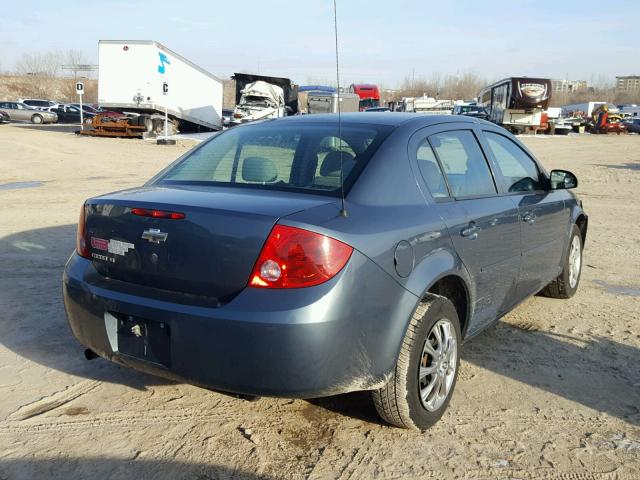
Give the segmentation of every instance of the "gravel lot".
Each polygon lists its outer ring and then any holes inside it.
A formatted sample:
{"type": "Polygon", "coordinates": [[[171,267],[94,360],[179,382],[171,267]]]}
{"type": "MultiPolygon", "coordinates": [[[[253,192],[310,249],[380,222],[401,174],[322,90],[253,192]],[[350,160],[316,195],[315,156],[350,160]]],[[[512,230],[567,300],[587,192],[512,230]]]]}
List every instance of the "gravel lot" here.
{"type": "Polygon", "coordinates": [[[640,135],[524,138],[547,167],[571,169],[580,179],[579,193],[591,218],[581,288],[573,299],[565,301],[533,297],[463,348],[460,378],[449,410],[437,425],[423,435],[381,425],[368,395],[360,393],[310,401],[266,398],[253,402],[137,373],[99,359],[89,363],[67,327],[61,297],[61,272],[74,247],[76,223],[82,201],[91,196],[140,184],[193,145],[185,141],[171,147],[135,140],[79,138],[70,133],[13,125],[1,125],[0,138],[0,479],[170,478],[175,479],[264,478],[488,478],[640,479],[640,144],[640,135]]]}

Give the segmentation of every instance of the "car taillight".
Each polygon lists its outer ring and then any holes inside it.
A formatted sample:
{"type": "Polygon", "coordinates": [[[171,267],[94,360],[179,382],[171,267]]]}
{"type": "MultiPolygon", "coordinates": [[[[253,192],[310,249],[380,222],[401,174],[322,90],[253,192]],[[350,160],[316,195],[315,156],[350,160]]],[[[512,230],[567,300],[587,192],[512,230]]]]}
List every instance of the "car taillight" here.
{"type": "Polygon", "coordinates": [[[184,219],[186,215],[180,212],[174,212],[158,210],[150,209],[138,208],[134,208],[130,210],[134,215],[157,218],[178,220],[176,219],[184,219]]]}
{"type": "Polygon", "coordinates": [[[327,236],[295,227],[276,225],[271,232],[264,245],[252,272],[248,286],[258,288],[297,288],[308,287],[320,284],[334,277],[345,265],[351,256],[353,248],[349,245],[327,236]]]}
{"type": "Polygon", "coordinates": [[[89,246],[86,235],[86,216],[85,211],[86,207],[83,203],[80,214],[77,232],[77,238],[76,249],[78,254],[83,257],[89,259],[91,258],[91,254],[89,246]]]}

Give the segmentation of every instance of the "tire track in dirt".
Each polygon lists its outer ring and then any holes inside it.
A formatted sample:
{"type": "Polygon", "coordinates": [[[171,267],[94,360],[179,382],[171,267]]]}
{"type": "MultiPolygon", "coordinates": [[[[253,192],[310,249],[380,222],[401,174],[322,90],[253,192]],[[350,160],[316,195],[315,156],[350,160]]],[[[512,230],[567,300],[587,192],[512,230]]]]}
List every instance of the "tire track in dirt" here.
{"type": "MultiPolygon", "coordinates": [[[[140,426],[162,423],[168,424],[180,423],[191,420],[202,423],[207,422],[214,423],[218,422],[227,423],[231,421],[242,421],[243,417],[242,412],[231,409],[223,409],[218,413],[207,413],[195,410],[191,412],[168,412],[164,410],[154,410],[142,412],[136,411],[122,411],[115,413],[101,413],[85,419],[61,420],[59,416],[38,417],[82,395],[78,394],[66,400],[56,398],[55,402],[47,398],[22,407],[8,418],[4,425],[0,425],[0,434],[32,432],[33,433],[65,430],[80,430],[101,427],[140,426]]],[[[482,417],[484,423],[494,423],[500,425],[508,424],[512,427],[525,427],[538,425],[541,420],[527,415],[510,416],[500,415],[488,411],[470,415],[462,415],[456,412],[456,422],[450,427],[463,427],[477,421],[478,417],[482,417]]],[[[593,428],[609,425],[612,420],[595,417],[571,417],[561,414],[556,416],[545,414],[543,420],[557,426],[562,425],[587,425],[593,428]]],[[[376,437],[372,434],[366,438],[376,437]]]]}
{"type": "Polygon", "coordinates": [[[239,419],[239,415],[230,415],[228,411],[217,414],[206,414],[198,412],[180,414],[176,413],[168,413],[160,410],[153,412],[124,412],[100,414],[88,419],[65,421],[59,421],[57,417],[53,417],[48,421],[33,422],[28,420],[34,416],[27,417],[27,420],[10,422],[0,427],[0,434],[25,433],[43,433],[56,432],[65,430],[69,431],[90,430],[95,428],[122,427],[139,427],[162,424],[179,424],[189,421],[200,422],[223,423],[239,419]]]}
{"type": "Polygon", "coordinates": [[[21,406],[6,418],[10,421],[14,420],[21,421],[38,416],[55,409],[80,397],[90,392],[99,386],[102,383],[99,381],[85,380],[54,393],[37,401],[21,406]]]}

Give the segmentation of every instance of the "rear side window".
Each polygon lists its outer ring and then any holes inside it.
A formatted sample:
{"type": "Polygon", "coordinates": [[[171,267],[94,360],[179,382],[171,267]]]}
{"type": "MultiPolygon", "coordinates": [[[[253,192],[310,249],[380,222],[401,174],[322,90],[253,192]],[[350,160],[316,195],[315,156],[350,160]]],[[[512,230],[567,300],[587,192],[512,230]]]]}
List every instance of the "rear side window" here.
{"type": "Polygon", "coordinates": [[[371,156],[390,132],[390,127],[373,125],[359,126],[342,125],[340,135],[336,124],[315,124],[301,123],[297,125],[260,124],[237,127],[220,134],[192,153],[161,176],[156,182],[179,184],[206,184],[280,190],[308,191],[321,194],[338,195],[340,191],[341,164],[346,191],[353,184],[371,156]]]}
{"type": "Polygon", "coordinates": [[[416,153],[418,166],[421,174],[433,198],[445,198],[449,197],[446,182],[435,155],[428,141],[426,138],[418,148],[416,153]]]}
{"type": "Polygon", "coordinates": [[[509,193],[510,192],[532,191],[540,189],[540,175],[536,164],[520,147],[511,140],[502,135],[496,133],[485,131],[485,137],[502,176],[506,180],[509,193]]]}
{"type": "Polygon", "coordinates": [[[461,130],[440,133],[432,135],[429,140],[439,159],[446,176],[453,197],[463,197],[489,195],[497,193],[489,167],[482,151],[479,146],[475,137],[470,130],[461,130]]]}

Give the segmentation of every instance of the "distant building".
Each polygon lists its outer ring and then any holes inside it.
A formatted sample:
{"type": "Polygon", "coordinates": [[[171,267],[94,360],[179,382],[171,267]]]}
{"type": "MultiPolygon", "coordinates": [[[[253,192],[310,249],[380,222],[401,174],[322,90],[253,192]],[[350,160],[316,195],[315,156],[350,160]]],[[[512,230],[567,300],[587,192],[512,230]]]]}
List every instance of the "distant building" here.
{"type": "Polygon", "coordinates": [[[619,91],[627,91],[640,90],[640,76],[637,75],[633,76],[616,76],[616,89],[619,91]]]}
{"type": "Polygon", "coordinates": [[[556,79],[551,80],[552,84],[552,93],[571,93],[587,89],[588,87],[587,81],[581,80],[570,80],[562,79],[558,80],[556,79]]]}

